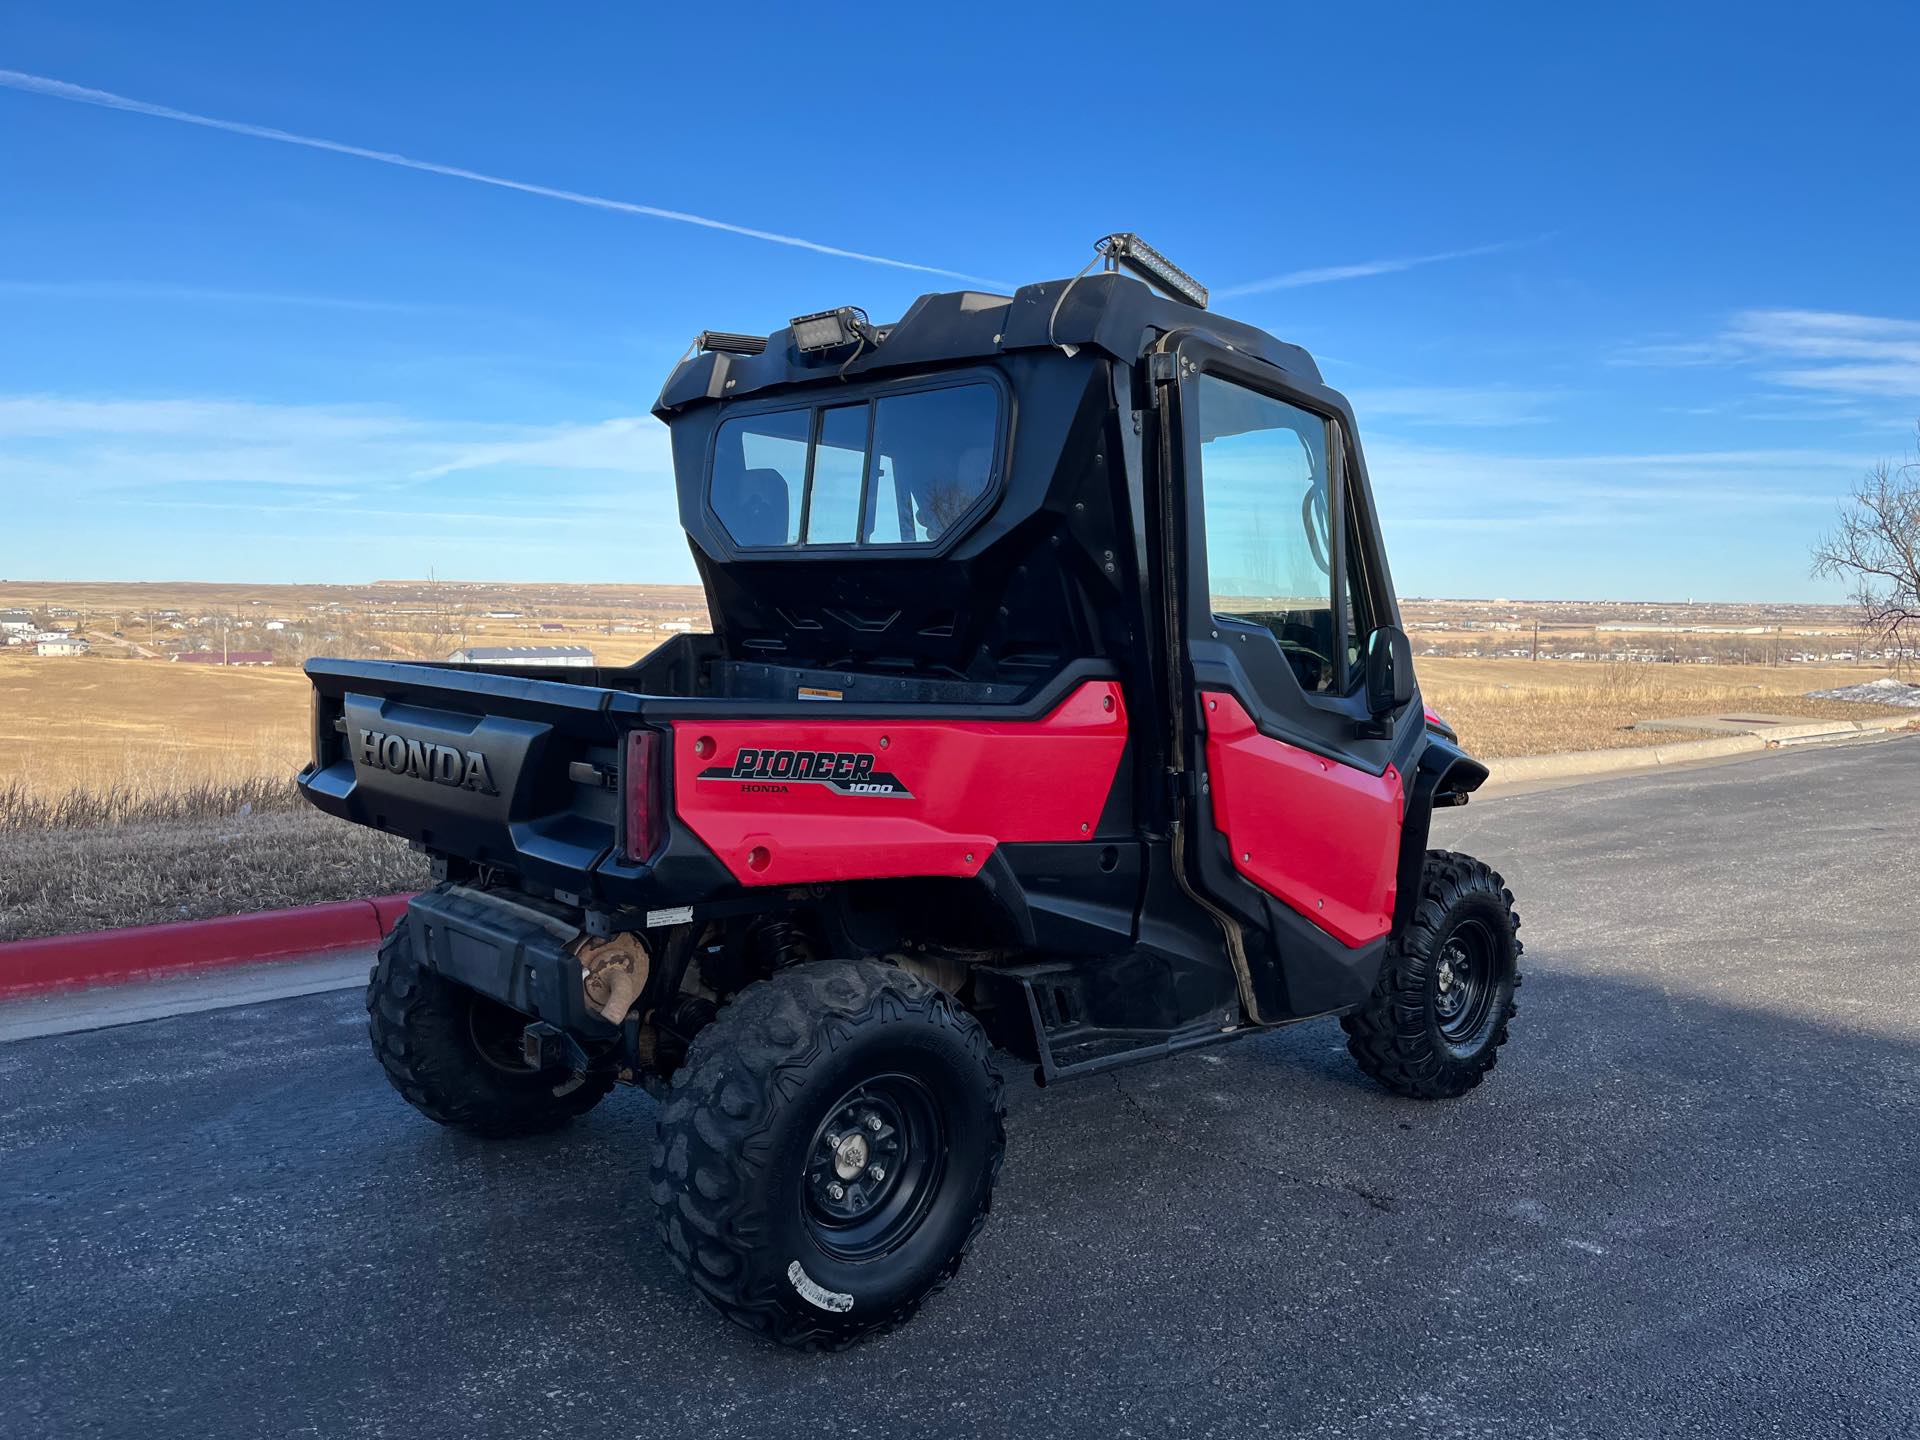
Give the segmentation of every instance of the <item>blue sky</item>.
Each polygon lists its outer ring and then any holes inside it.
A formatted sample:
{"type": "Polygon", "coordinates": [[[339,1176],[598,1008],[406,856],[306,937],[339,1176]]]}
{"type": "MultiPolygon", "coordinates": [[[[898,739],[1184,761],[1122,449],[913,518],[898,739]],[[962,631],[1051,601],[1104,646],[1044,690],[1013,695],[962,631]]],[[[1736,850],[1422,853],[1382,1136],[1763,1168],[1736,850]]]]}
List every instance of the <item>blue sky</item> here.
{"type": "Polygon", "coordinates": [[[849,302],[885,318],[953,279],[835,250],[1011,283],[1073,273],[1103,232],[1135,228],[1215,288],[1220,307],[1309,347],[1356,406],[1403,595],[1838,599],[1807,574],[1806,551],[1853,477],[1910,445],[1920,408],[1920,114],[1911,102],[1920,11],[1906,4],[1805,6],[1417,7],[936,7],[483,5],[167,6],[11,0],[0,32],[0,577],[356,581],[426,574],[491,579],[690,580],[651,399],[697,329],[768,330],[795,313],[849,302]]]}

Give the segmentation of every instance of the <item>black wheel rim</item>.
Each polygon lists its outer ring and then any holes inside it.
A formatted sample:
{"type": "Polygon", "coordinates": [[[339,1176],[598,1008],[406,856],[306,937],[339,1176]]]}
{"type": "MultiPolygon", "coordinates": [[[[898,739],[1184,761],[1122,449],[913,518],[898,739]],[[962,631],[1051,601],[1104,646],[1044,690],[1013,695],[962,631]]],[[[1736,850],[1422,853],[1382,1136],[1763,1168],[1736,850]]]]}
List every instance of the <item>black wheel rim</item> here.
{"type": "Polygon", "coordinates": [[[870,1259],[894,1249],[909,1237],[924,1219],[945,1175],[947,1138],[942,1112],[930,1088],[916,1077],[892,1072],[871,1078],[848,1090],[826,1113],[808,1149],[801,1181],[806,1223],[816,1242],[828,1253],[849,1261],[870,1259]]]}
{"type": "Polygon", "coordinates": [[[1498,986],[1498,954],[1491,931],[1481,919],[1465,919],[1456,924],[1441,943],[1433,970],[1432,997],[1437,1027],[1445,1042],[1456,1047],[1471,1045],[1485,1024],[1498,986]]]}

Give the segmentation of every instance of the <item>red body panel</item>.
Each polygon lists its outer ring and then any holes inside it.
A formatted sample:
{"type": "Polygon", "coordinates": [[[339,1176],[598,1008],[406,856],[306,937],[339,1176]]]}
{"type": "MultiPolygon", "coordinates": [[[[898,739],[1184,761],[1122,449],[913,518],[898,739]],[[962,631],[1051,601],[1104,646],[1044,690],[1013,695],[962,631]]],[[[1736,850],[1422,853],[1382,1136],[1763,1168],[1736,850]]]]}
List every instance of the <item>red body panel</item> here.
{"type": "Polygon", "coordinates": [[[1215,822],[1231,846],[1233,862],[1241,874],[1351,948],[1385,935],[1391,928],[1404,801],[1399,775],[1391,766],[1378,777],[1260,734],[1250,716],[1232,695],[1206,691],[1207,757],[1215,822]]]}
{"type": "Polygon", "coordinates": [[[1111,789],[1127,739],[1127,718],[1119,684],[1098,680],[1081,685],[1047,716],[1033,721],[779,719],[675,722],[673,752],[676,813],[744,884],[770,885],[913,876],[973,876],[1000,842],[1089,840],[1111,789]]]}

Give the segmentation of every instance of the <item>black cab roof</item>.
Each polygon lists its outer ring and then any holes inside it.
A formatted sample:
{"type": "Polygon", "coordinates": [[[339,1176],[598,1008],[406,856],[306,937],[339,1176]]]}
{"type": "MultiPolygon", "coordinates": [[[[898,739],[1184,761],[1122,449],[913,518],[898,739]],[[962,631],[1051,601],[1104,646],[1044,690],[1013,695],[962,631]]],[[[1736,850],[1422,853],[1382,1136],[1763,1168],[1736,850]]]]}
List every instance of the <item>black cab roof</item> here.
{"type": "Polygon", "coordinates": [[[1309,353],[1251,326],[1161,295],[1139,280],[1114,272],[1023,285],[1012,297],[971,290],[921,295],[896,323],[879,327],[881,343],[860,348],[850,361],[844,354],[803,354],[794,347],[791,326],[771,333],[761,354],[709,350],[688,357],[671,372],[653,409],[662,420],[704,403],[721,402],[824,380],[875,377],[903,369],[923,369],[1025,349],[1063,347],[1090,349],[1131,364],[1173,330],[1200,331],[1225,347],[1265,362],[1311,386],[1322,379],[1309,353]]]}

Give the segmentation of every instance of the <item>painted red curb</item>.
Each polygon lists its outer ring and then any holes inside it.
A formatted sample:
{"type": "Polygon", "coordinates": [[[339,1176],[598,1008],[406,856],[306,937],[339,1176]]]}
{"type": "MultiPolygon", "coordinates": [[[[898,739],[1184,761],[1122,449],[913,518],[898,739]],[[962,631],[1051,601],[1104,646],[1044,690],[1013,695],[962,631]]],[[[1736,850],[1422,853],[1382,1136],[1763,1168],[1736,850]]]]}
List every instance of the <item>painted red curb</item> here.
{"type": "Polygon", "coordinates": [[[170,974],[378,945],[404,911],[412,895],[395,895],[201,920],[108,930],[0,943],[0,1000],[80,986],[111,984],[170,974]]]}

